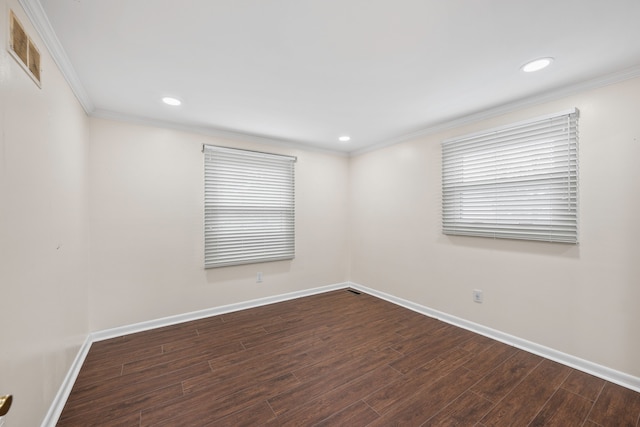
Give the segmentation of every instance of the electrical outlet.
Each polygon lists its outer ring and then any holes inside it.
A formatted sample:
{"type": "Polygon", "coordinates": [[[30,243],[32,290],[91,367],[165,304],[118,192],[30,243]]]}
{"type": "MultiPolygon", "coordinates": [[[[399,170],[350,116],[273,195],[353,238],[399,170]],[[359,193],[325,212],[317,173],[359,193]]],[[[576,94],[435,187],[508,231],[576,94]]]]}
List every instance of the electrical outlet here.
{"type": "Polygon", "coordinates": [[[473,301],[477,303],[482,303],[483,301],[483,291],[478,289],[474,289],[473,292],[473,301]]]}
{"type": "Polygon", "coordinates": [[[257,275],[256,279],[256,283],[259,283],[263,282],[263,274],[262,272],[258,272],[257,275]]]}

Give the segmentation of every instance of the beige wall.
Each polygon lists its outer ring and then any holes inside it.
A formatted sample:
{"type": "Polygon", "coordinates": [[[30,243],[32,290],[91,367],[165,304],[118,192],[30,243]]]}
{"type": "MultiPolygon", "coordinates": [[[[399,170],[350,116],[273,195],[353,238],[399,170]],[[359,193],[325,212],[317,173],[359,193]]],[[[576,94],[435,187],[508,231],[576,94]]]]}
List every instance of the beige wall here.
{"type": "Polygon", "coordinates": [[[88,332],[87,297],[88,209],[86,168],[87,164],[87,118],[16,1],[0,0],[0,313],[2,320],[0,331],[0,394],[13,394],[15,398],[11,411],[6,418],[6,427],[39,425],[88,332]],[[38,88],[6,50],[9,7],[14,10],[42,53],[42,89],[38,88]]]}
{"type": "Polygon", "coordinates": [[[350,165],[351,280],[358,283],[636,376],[640,376],[640,309],[640,169],[636,164],[640,156],[640,78],[597,89],[437,134],[423,137],[355,157],[350,165]],[[546,243],[446,236],[441,233],[441,193],[440,142],[446,138],[563,110],[575,106],[581,111],[579,128],[580,206],[579,212],[580,242],[578,246],[546,243]],[[485,301],[482,305],[471,301],[474,288],[483,289],[485,301]]]}
{"type": "Polygon", "coordinates": [[[171,130],[91,118],[90,169],[90,254],[90,322],[92,330],[100,330],[173,315],[343,282],[348,278],[347,217],[348,193],[348,158],[336,155],[228,140],[171,130]],[[297,156],[296,173],[296,255],[295,260],[203,270],[203,156],[201,149],[203,143],[244,148],[297,156]],[[256,272],[263,272],[264,282],[256,283],[256,272]]]}
{"type": "MultiPolygon", "coordinates": [[[[213,137],[154,127],[87,118],[15,0],[0,0],[0,23],[6,23],[9,6],[16,11],[42,52],[43,88],[39,90],[4,49],[0,49],[0,307],[6,327],[0,328],[0,393],[14,393],[16,399],[6,427],[39,425],[88,332],[351,280],[355,282],[640,377],[640,310],[636,309],[640,294],[640,169],[633,164],[640,156],[640,79],[631,80],[448,131],[350,158],[336,155],[213,137]],[[440,233],[440,141],[450,137],[573,107],[580,108],[580,246],[445,236],[440,233]],[[201,146],[206,143],[296,155],[296,260],[204,270],[202,256],[203,174],[201,146]],[[472,288],[483,289],[486,301],[480,305],[470,299],[472,288]],[[258,271],[264,274],[264,283],[255,283],[258,271]]],[[[0,31],[0,46],[6,46],[6,31],[0,31]]]]}

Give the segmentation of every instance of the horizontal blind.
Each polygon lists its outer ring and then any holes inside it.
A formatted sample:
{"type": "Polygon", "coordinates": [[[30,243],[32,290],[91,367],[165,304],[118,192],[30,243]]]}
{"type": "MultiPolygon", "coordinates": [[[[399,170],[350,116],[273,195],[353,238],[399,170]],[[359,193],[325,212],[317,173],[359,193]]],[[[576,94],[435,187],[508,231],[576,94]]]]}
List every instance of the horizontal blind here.
{"type": "Polygon", "coordinates": [[[294,224],[294,169],[295,157],[284,156],[250,151],[204,145],[205,162],[205,268],[290,259],[294,258],[295,247],[294,224]]]}
{"type": "Polygon", "coordinates": [[[444,234],[461,235],[571,243],[578,243],[578,109],[548,116],[442,142],[442,214],[444,234]]]}

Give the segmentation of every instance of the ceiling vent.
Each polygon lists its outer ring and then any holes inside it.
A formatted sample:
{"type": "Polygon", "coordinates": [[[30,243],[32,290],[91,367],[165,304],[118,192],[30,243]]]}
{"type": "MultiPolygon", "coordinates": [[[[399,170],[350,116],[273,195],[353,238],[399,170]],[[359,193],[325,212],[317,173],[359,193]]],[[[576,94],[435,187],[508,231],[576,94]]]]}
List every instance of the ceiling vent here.
{"type": "Polygon", "coordinates": [[[10,28],[9,51],[22,67],[30,76],[39,87],[41,86],[40,52],[34,44],[22,25],[12,10],[10,13],[10,28]]]}

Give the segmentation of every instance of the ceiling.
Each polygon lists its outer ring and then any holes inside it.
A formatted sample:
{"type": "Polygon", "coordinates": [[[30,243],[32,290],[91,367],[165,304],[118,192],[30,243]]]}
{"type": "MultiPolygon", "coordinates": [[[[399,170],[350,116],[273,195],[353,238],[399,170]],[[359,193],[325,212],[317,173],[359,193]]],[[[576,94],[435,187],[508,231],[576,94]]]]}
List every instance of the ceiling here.
{"type": "Polygon", "coordinates": [[[347,153],[360,152],[464,121],[502,111],[576,88],[640,75],[640,0],[341,0],[20,0],[89,115],[140,121],[229,135],[239,134],[347,153]],[[541,57],[556,58],[550,67],[535,73],[525,73],[519,69],[527,61],[541,57]],[[184,102],[177,108],[162,104],[162,96],[173,96],[184,102]],[[340,135],[352,136],[348,143],[337,141],[340,135]]]}

